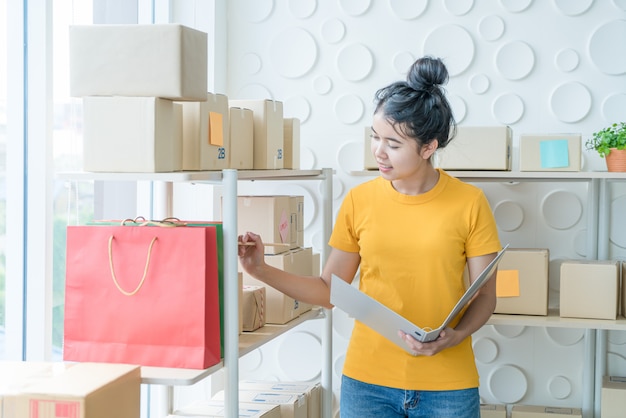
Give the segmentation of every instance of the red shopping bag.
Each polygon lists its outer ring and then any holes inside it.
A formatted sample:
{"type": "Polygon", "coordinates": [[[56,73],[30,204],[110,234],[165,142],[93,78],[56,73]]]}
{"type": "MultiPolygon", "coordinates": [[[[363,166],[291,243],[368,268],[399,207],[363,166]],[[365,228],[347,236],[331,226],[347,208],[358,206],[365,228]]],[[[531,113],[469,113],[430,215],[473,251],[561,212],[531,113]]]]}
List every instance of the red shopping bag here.
{"type": "Polygon", "coordinates": [[[71,226],[67,228],[66,281],[63,360],[138,364],[146,366],[205,369],[220,361],[220,320],[218,296],[218,268],[216,230],[214,226],[199,227],[117,226],[71,226]]]}

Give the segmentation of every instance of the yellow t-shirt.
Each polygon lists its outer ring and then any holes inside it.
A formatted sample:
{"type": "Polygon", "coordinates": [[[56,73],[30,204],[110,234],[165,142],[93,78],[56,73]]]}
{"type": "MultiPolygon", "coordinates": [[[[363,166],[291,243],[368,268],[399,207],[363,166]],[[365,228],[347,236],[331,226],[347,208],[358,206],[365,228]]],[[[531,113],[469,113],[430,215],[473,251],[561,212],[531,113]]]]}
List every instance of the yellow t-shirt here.
{"type": "MultiPolygon", "coordinates": [[[[361,258],[359,289],[407,318],[422,328],[439,326],[464,292],[463,273],[467,257],[474,257],[500,251],[501,247],[493,214],[484,193],[477,187],[463,182],[440,170],[440,178],[435,187],[424,194],[413,196],[401,194],[394,189],[390,182],[380,177],[357,186],[348,193],[340,208],[330,240],[331,247],[350,252],[359,252],[361,258]]],[[[357,321],[350,340],[343,371],[348,377],[372,384],[409,390],[452,390],[478,387],[479,381],[470,339],[466,338],[461,344],[443,351],[434,356],[411,356],[406,351],[357,321]]],[[[452,328],[458,323],[458,318],[451,323],[452,328]]]]}

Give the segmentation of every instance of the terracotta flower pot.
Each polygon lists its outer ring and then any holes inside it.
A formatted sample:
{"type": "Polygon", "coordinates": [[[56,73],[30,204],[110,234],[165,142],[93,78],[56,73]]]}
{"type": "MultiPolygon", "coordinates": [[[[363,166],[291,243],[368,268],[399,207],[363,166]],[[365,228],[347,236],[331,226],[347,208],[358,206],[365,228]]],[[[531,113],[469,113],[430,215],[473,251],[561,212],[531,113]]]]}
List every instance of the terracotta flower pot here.
{"type": "Polygon", "coordinates": [[[607,168],[609,172],[626,172],[626,150],[619,150],[612,148],[610,153],[606,156],[606,160],[607,168]]]}

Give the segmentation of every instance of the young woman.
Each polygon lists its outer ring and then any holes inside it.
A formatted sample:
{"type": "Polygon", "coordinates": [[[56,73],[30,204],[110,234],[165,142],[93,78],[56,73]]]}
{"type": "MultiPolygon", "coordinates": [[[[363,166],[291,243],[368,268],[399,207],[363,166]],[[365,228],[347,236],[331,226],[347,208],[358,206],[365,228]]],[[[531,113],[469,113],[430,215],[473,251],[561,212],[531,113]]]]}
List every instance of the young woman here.
{"type": "MultiPolygon", "coordinates": [[[[464,292],[463,273],[467,265],[470,282],[475,279],[501,248],[494,219],[487,200],[479,188],[456,179],[431,164],[433,153],[447,145],[455,130],[454,118],[442,87],[448,80],[448,71],[440,59],[423,56],[412,65],[405,81],[392,83],[376,92],[372,129],[371,150],[378,163],[380,176],[355,187],[349,191],[340,208],[330,240],[331,251],[321,277],[300,277],[265,265],[261,237],[251,232],[239,237],[242,242],[255,242],[254,246],[239,246],[240,265],[252,276],[296,299],[330,308],[330,279],[332,273],[351,283],[360,268],[359,289],[422,327],[440,324],[464,292]]],[[[340,411],[342,418],[387,417],[433,417],[476,418],[480,417],[479,380],[471,344],[471,335],[487,321],[496,306],[495,280],[491,279],[483,287],[461,317],[456,319],[434,342],[422,343],[400,332],[413,355],[356,320],[346,355],[341,386],[340,411]]]]}

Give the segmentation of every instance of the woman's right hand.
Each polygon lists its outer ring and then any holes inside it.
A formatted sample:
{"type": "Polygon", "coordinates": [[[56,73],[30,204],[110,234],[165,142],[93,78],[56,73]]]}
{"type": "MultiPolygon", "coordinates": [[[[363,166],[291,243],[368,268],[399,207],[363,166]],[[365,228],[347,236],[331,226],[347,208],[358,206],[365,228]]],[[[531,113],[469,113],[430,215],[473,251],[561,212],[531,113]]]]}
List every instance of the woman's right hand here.
{"type": "Polygon", "coordinates": [[[264,245],[260,236],[251,232],[246,232],[246,234],[238,236],[238,254],[241,266],[246,272],[255,277],[255,271],[265,264],[264,253],[264,245]]]}

